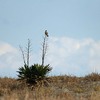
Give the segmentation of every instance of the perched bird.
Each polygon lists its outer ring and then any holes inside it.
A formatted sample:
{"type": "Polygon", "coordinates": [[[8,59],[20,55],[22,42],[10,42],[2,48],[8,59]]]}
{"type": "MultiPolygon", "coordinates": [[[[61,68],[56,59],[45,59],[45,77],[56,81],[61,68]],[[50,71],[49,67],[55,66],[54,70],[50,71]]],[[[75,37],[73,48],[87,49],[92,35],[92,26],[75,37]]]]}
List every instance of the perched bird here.
{"type": "Polygon", "coordinates": [[[45,30],[45,34],[48,38],[49,36],[47,30],[45,30]]]}

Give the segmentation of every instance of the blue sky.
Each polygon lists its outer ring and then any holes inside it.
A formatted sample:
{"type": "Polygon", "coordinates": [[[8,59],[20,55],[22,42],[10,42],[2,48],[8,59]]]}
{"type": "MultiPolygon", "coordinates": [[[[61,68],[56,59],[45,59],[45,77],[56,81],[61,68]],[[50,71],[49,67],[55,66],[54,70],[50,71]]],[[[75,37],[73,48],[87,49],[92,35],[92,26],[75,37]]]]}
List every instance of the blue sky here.
{"type": "Polygon", "coordinates": [[[40,62],[41,56],[41,43],[43,39],[44,32],[47,28],[50,38],[49,36],[48,45],[49,45],[48,52],[46,60],[46,63],[50,63],[53,68],[52,75],[65,74],[72,74],[77,75],[79,76],[84,75],[95,70],[99,72],[100,72],[100,62],[99,64],[100,56],[100,27],[99,29],[100,23],[100,0],[0,0],[0,67],[0,76],[16,76],[16,70],[23,64],[22,61],[21,54],[19,49],[19,45],[25,46],[27,42],[27,40],[29,37],[32,43],[32,59],[31,63],[35,63],[40,62]]]}

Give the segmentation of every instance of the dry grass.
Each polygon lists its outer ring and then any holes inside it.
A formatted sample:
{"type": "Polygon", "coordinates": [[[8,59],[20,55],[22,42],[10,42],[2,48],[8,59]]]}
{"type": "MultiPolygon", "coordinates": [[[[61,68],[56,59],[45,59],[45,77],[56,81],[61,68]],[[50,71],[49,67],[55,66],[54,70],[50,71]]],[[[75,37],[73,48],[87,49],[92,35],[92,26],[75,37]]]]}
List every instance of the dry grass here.
{"type": "Polygon", "coordinates": [[[94,73],[91,74],[84,77],[66,76],[68,75],[62,76],[56,76],[48,77],[48,80],[47,78],[46,83],[42,82],[45,84],[40,84],[40,83],[35,86],[26,86],[28,85],[23,82],[19,82],[17,79],[7,78],[0,78],[0,100],[99,100],[100,98],[100,74],[94,73]]]}

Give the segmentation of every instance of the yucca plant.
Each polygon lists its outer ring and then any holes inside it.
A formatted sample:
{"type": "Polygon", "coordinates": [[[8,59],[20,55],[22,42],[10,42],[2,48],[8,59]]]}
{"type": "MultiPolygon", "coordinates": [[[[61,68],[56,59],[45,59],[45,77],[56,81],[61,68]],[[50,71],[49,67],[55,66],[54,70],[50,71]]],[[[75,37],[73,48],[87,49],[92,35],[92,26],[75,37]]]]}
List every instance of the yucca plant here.
{"type": "Polygon", "coordinates": [[[29,67],[26,65],[23,66],[25,67],[21,67],[20,66],[19,71],[16,71],[20,74],[18,76],[20,80],[24,80],[25,78],[27,81],[30,76],[30,74],[31,70],[30,72],[30,67],[29,67]]]}
{"type": "Polygon", "coordinates": [[[19,80],[23,80],[27,82],[25,83],[34,84],[35,84],[39,81],[45,79],[45,78],[47,75],[52,69],[49,65],[49,64],[45,66],[39,65],[40,64],[35,64],[29,67],[26,65],[23,66],[25,67],[20,67],[18,72],[17,70],[18,74],[19,72],[18,78],[19,76],[19,80]]]}
{"type": "Polygon", "coordinates": [[[47,50],[47,43],[48,33],[46,29],[44,39],[43,38],[42,50],[42,64],[41,65],[37,64],[31,65],[32,66],[29,65],[30,57],[30,53],[31,49],[30,51],[31,43],[29,39],[28,38],[28,43],[26,49],[26,53],[24,53],[24,51],[20,45],[20,47],[22,54],[24,65],[24,66],[19,68],[19,71],[16,71],[20,74],[18,74],[19,80],[24,80],[28,83],[36,83],[41,80],[43,80],[46,76],[52,69],[49,65],[48,63],[48,65],[44,65],[44,62],[47,50]]]}

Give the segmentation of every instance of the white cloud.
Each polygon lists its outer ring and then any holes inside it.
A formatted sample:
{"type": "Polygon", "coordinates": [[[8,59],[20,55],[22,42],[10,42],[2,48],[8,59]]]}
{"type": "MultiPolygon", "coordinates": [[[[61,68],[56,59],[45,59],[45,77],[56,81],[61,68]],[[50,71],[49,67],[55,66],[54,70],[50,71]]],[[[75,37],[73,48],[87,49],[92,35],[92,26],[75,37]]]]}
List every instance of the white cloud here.
{"type": "MultiPolygon", "coordinates": [[[[51,37],[53,38],[49,38],[48,45],[49,45],[47,53],[47,58],[46,56],[45,63],[47,64],[49,63],[53,69],[51,74],[53,75],[66,74],[80,75],[84,75],[94,71],[100,72],[100,41],[96,41],[90,38],[81,39],[77,39],[66,37],[51,37]]],[[[23,61],[22,57],[21,52],[14,47],[7,43],[1,42],[0,43],[0,76],[16,76],[17,73],[15,72],[17,71],[19,67],[23,65],[23,61]]],[[[31,58],[30,65],[34,63],[39,63],[37,62],[41,61],[41,56],[39,52],[40,50],[33,54],[32,53],[31,58]],[[40,59],[39,57],[40,55],[40,59]]]]}
{"type": "Polygon", "coordinates": [[[19,51],[15,48],[9,44],[8,43],[0,42],[0,76],[16,76],[16,72],[21,65],[22,64],[21,61],[19,54],[19,51]]]}
{"type": "Polygon", "coordinates": [[[16,49],[12,47],[12,46],[7,43],[0,42],[0,56],[6,53],[12,52],[16,52],[16,49]]]}
{"type": "Polygon", "coordinates": [[[50,63],[53,68],[53,75],[56,71],[57,74],[69,74],[67,73],[71,74],[80,75],[88,74],[89,72],[93,72],[94,70],[94,69],[99,72],[100,72],[100,60],[99,62],[100,58],[100,41],[96,41],[90,38],[80,39],[81,40],[77,39],[76,39],[65,37],[53,37],[49,39],[49,43],[48,54],[47,60],[46,62],[50,63]]]}

